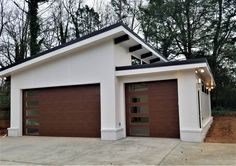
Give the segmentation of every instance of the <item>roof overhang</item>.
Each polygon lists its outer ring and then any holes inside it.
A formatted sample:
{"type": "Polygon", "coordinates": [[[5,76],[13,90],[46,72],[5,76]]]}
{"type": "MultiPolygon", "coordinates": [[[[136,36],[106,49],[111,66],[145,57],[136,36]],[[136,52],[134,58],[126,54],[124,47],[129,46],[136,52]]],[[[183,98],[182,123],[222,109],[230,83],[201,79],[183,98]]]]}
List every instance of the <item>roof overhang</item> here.
{"type": "MultiPolygon", "coordinates": [[[[7,67],[0,69],[0,77],[6,77],[11,75],[17,72],[22,71],[35,66],[62,56],[65,56],[72,52],[78,51],[81,49],[91,45],[99,43],[106,40],[112,39],[114,40],[120,37],[126,35],[128,35],[128,40],[124,40],[124,42],[122,42],[118,43],[125,47],[129,50],[132,47],[137,45],[141,45],[142,48],[134,51],[137,54],[141,54],[141,55],[149,53],[153,54],[152,55],[152,57],[147,57],[150,59],[160,58],[162,62],[163,61],[165,62],[169,61],[167,59],[163,57],[153,48],[144,41],[136,34],[127,27],[122,23],[118,23],[102,29],[80,38],[69,42],[63,45],[58,46],[56,47],[40,53],[34,56],[28,58],[21,62],[16,63],[7,67]]],[[[115,40],[114,42],[116,45],[115,40]]]]}
{"type": "Polygon", "coordinates": [[[125,33],[121,38],[123,37],[123,41],[122,39],[121,42],[115,44],[119,44],[123,46],[123,47],[127,47],[129,51],[130,52],[134,55],[138,56],[142,59],[151,63],[162,62],[168,62],[168,60],[164,57],[156,50],[142,39],[132,31],[128,28],[127,27],[123,27],[125,33]],[[125,34],[127,34],[128,34],[128,39],[127,37],[125,34]],[[146,44],[143,44],[144,43],[146,44]]]}
{"type": "Polygon", "coordinates": [[[209,66],[206,60],[207,59],[190,59],[192,60],[179,61],[167,62],[154,64],[150,64],[133,66],[126,66],[116,67],[116,76],[119,77],[123,77],[139,75],[144,74],[152,74],[158,73],[171,72],[189,70],[193,70],[198,76],[200,78],[207,84],[211,85],[213,87],[217,86],[216,85],[214,79],[209,66]]]}

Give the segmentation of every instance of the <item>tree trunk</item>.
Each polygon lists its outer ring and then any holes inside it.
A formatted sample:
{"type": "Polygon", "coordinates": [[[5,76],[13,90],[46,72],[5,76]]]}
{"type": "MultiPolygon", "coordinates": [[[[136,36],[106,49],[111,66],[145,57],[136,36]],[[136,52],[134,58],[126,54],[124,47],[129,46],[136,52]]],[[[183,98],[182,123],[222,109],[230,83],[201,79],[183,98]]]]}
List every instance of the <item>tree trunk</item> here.
{"type": "Polygon", "coordinates": [[[37,54],[40,50],[40,46],[42,42],[38,42],[37,39],[39,35],[40,29],[40,27],[38,21],[38,3],[42,2],[46,2],[48,0],[28,0],[28,6],[29,10],[28,13],[29,24],[30,34],[30,54],[33,55],[37,54]]]}
{"type": "Polygon", "coordinates": [[[191,34],[192,30],[190,20],[190,1],[186,1],[185,7],[186,9],[187,27],[187,54],[189,59],[192,59],[193,58],[192,53],[192,41],[191,34]]]}
{"type": "Polygon", "coordinates": [[[217,28],[216,26],[215,34],[213,40],[213,47],[212,62],[212,69],[214,73],[213,74],[215,77],[216,75],[216,70],[217,56],[219,52],[218,53],[220,44],[219,41],[219,37],[221,32],[222,18],[222,9],[223,11],[222,5],[223,1],[222,0],[218,0],[218,13],[219,11],[218,17],[217,28]]]}

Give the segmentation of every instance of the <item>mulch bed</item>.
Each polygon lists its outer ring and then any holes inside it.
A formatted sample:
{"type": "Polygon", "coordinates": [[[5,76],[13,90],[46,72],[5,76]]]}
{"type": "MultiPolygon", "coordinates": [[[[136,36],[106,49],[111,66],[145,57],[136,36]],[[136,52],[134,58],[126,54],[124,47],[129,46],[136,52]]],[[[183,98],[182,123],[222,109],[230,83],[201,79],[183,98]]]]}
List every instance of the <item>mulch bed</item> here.
{"type": "Polygon", "coordinates": [[[236,116],[214,116],[213,123],[206,137],[205,142],[218,143],[236,143],[236,116]]]}
{"type": "Polygon", "coordinates": [[[6,136],[7,134],[7,129],[0,128],[0,137],[6,136]]]}

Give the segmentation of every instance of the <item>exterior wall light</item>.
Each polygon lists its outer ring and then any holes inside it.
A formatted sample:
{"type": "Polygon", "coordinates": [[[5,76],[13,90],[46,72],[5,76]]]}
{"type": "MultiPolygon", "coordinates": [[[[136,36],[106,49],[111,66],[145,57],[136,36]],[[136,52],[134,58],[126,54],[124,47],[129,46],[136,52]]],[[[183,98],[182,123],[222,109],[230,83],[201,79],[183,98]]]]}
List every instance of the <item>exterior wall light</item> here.
{"type": "Polygon", "coordinates": [[[196,75],[198,72],[196,69],[195,71],[196,75]]]}
{"type": "Polygon", "coordinates": [[[201,83],[201,79],[199,77],[198,81],[199,85],[201,83]]]}
{"type": "Polygon", "coordinates": [[[200,69],[200,72],[203,73],[205,72],[204,69],[200,69]]]}

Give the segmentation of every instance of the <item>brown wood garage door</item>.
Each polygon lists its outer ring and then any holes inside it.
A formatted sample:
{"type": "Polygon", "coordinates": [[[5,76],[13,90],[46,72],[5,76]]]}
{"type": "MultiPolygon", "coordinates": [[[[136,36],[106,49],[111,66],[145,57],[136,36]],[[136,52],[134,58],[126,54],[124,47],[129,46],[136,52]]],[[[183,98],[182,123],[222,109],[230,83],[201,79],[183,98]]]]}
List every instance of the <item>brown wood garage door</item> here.
{"type": "Polygon", "coordinates": [[[50,88],[40,89],[24,90],[23,93],[23,134],[26,135],[54,136],[61,136],[94,137],[100,137],[100,86],[96,84],[97,85],[90,85],[76,86],[64,87],[50,88]]]}
{"type": "Polygon", "coordinates": [[[179,138],[179,122],[178,103],[177,84],[177,80],[167,80],[169,81],[148,82],[138,83],[134,83],[126,84],[126,116],[127,136],[143,136],[158,137],[175,138],[179,138]]]}

